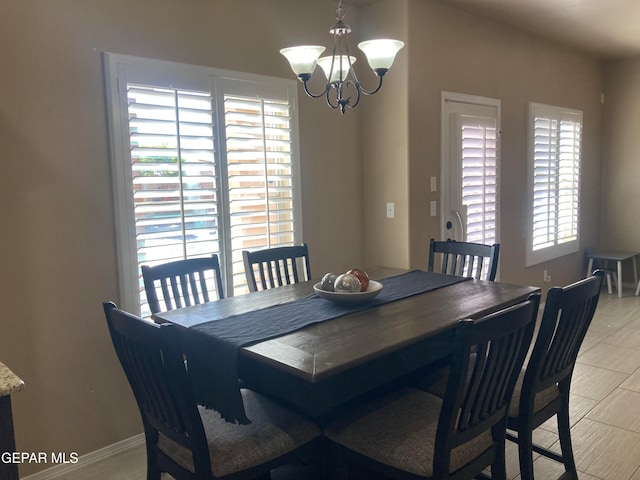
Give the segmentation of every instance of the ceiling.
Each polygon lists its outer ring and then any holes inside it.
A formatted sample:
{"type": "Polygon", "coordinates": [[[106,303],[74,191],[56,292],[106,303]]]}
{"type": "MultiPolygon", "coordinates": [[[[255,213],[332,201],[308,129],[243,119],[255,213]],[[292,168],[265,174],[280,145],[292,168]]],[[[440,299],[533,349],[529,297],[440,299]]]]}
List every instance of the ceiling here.
{"type": "MultiPolygon", "coordinates": [[[[640,0],[435,0],[441,3],[539,35],[605,59],[614,59],[640,55],[640,0]]],[[[364,6],[381,0],[343,0],[351,5],[364,6]]]]}

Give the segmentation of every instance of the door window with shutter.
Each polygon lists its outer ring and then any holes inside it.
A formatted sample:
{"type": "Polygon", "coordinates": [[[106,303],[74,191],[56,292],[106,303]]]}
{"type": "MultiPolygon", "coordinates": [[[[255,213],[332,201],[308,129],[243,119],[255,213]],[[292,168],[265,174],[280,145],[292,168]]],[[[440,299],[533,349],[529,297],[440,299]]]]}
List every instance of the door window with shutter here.
{"type": "Polygon", "coordinates": [[[579,205],[581,158],[582,112],[575,110],[533,103],[529,104],[528,191],[529,189],[526,265],[532,265],[575,252],[579,251],[579,205]]]}
{"type": "Polygon", "coordinates": [[[498,242],[499,233],[498,188],[500,101],[492,99],[468,95],[442,92],[442,188],[441,195],[442,209],[442,238],[491,245],[498,242]]]}
{"type": "Polygon", "coordinates": [[[242,262],[242,250],[302,243],[297,144],[297,117],[293,106],[297,89],[294,81],[111,54],[106,54],[105,59],[110,119],[113,168],[113,180],[122,304],[133,312],[139,308],[143,315],[148,313],[140,270],[142,264],[152,265],[180,259],[218,254],[223,268],[225,291],[229,296],[247,292],[242,262]]]}

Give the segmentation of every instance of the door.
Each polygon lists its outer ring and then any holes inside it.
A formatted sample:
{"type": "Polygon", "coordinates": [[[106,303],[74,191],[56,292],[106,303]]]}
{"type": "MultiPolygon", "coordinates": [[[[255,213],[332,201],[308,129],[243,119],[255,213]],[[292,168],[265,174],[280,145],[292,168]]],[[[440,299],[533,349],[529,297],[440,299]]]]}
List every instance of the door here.
{"type": "Polygon", "coordinates": [[[499,216],[498,205],[500,108],[500,100],[443,92],[442,97],[442,127],[441,232],[442,239],[448,239],[488,244],[493,244],[499,241],[499,216]]]}

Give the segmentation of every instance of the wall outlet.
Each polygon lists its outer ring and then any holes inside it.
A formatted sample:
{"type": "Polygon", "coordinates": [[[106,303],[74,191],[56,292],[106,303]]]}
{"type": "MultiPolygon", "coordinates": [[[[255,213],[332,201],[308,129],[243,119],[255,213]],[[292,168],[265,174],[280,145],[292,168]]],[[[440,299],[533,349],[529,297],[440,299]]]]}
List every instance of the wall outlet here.
{"type": "Polygon", "coordinates": [[[435,201],[431,201],[430,204],[430,215],[431,217],[435,217],[437,214],[437,202],[435,201]]]}
{"type": "Polygon", "coordinates": [[[551,281],[551,276],[547,270],[544,270],[543,277],[543,281],[546,283],[550,283],[551,281]]]}

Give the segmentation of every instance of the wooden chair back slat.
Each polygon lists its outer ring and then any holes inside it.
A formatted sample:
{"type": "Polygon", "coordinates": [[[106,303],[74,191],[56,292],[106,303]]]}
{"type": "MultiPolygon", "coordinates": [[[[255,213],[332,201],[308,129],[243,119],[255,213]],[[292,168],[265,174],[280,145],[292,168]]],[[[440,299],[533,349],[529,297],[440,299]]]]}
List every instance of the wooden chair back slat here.
{"type": "Polygon", "coordinates": [[[431,239],[429,248],[428,271],[437,271],[440,273],[458,276],[472,277],[476,279],[481,279],[493,281],[496,277],[499,258],[500,244],[487,245],[469,242],[445,241],[437,241],[431,239]],[[440,268],[436,270],[436,257],[441,255],[440,268]]]}
{"type": "Polygon", "coordinates": [[[216,292],[218,300],[224,298],[224,290],[222,282],[221,268],[217,254],[207,257],[186,259],[154,266],[144,265],[141,268],[148,302],[151,313],[166,311],[207,302],[214,298],[211,292],[216,292]]]}
{"type": "Polygon", "coordinates": [[[307,244],[299,246],[278,247],[256,251],[243,251],[243,257],[246,279],[250,292],[269,289],[300,282],[301,280],[311,280],[308,249],[307,244]],[[304,266],[305,274],[302,278],[297,263],[300,259],[304,266]]]}

